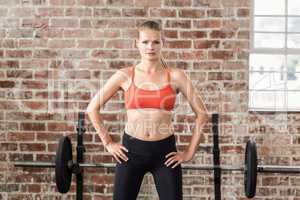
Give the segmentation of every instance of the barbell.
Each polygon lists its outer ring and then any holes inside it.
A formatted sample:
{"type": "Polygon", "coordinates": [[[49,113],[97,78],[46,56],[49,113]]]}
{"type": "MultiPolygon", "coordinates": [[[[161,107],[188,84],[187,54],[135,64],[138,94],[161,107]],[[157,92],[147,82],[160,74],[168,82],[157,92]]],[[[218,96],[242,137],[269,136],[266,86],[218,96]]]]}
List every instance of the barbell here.
{"type": "MultiPolygon", "coordinates": [[[[73,160],[71,139],[67,136],[62,136],[59,140],[55,158],[55,162],[15,162],[14,165],[16,167],[32,167],[51,168],[55,168],[55,176],[56,184],[57,188],[60,193],[67,193],[70,189],[72,174],[76,174],[77,179],[81,177],[83,168],[115,168],[115,164],[104,164],[83,163],[82,160],[84,159],[78,159],[84,151],[83,143],[78,140],[77,147],[77,152],[80,152],[77,155],[77,162],[73,160]]],[[[244,165],[235,166],[217,165],[194,165],[182,164],[182,170],[196,170],[231,171],[239,171],[244,172],[244,182],[245,196],[248,198],[254,198],[256,191],[257,173],[300,173],[300,168],[291,166],[265,165],[258,165],[257,153],[257,149],[255,141],[251,140],[246,142],[245,152],[245,156],[244,165]]],[[[79,116],[79,125],[77,129],[78,135],[82,140],[82,135],[85,131],[83,118],[84,120],[84,114],[80,113],[79,116]]],[[[78,190],[82,192],[82,188],[78,190]]]]}

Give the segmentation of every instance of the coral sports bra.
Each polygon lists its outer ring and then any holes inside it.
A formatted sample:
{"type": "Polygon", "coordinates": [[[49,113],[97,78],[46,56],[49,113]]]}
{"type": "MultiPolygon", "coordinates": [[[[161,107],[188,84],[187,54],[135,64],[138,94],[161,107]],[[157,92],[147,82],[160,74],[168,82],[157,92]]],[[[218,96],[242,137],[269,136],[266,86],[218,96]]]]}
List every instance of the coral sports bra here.
{"type": "MultiPolygon", "coordinates": [[[[169,83],[167,86],[157,90],[151,90],[139,88],[135,85],[134,80],[134,73],[135,69],[134,65],[131,69],[131,83],[129,88],[124,92],[125,106],[126,109],[133,109],[150,108],[154,108],[168,110],[168,111],[173,110],[176,99],[176,93],[169,83]]],[[[168,82],[170,81],[170,77],[169,70],[167,70],[168,78],[168,82]]]]}

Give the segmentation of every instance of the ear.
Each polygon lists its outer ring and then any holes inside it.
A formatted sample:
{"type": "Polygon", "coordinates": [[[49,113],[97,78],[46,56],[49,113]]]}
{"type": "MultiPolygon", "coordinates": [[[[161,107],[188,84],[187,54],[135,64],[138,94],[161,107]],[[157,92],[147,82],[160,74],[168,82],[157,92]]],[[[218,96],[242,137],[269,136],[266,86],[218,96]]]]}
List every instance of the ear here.
{"type": "Polygon", "coordinates": [[[138,40],[139,39],[135,39],[134,42],[134,47],[137,48],[138,40]]]}

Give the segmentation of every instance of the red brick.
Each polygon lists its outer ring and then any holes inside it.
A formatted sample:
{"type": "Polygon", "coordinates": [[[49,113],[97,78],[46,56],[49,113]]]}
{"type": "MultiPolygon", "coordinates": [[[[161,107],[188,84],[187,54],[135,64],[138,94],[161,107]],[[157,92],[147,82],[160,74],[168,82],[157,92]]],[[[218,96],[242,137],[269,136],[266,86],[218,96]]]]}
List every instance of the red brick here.
{"type": "Polygon", "coordinates": [[[18,105],[16,101],[7,101],[9,100],[1,101],[0,99],[0,109],[3,110],[13,110],[18,108],[18,105]]]}
{"type": "Polygon", "coordinates": [[[68,59],[79,59],[88,58],[88,52],[89,54],[88,50],[71,50],[67,49],[69,50],[64,50],[62,54],[63,54],[62,57],[68,59]]]}
{"type": "Polygon", "coordinates": [[[92,34],[91,30],[75,29],[71,29],[73,30],[64,30],[64,37],[67,38],[90,38],[92,34]]]}
{"type": "Polygon", "coordinates": [[[242,91],[247,89],[247,84],[244,82],[237,83],[225,82],[224,85],[224,90],[227,91],[239,91],[243,90],[242,91]]]}
{"type": "Polygon", "coordinates": [[[163,0],[150,0],[152,1],[146,0],[141,0],[133,2],[135,3],[135,6],[140,7],[161,7],[161,1],[163,0]]]}
{"type": "Polygon", "coordinates": [[[18,46],[18,41],[11,39],[3,39],[0,43],[1,47],[8,48],[17,48],[18,46]]]}
{"type": "Polygon", "coordinates": [[[40,50],[35,50],[34,53],[34,58],[56,58],[58,56],[58,52],[55,50],[42,49],[40,50]]]}
{"type": "Polygon", "coordinates": [[[40,193],[41,191],[41,185],[35,184],[29,184],[25,185],[22,185],[22,187],[25,187],[20,190],[23,192],[36,193],[40,193]]]}
{"type": "Polygon", "coordinates": [[[146,9],[134,8],[125,8],[123,9],[122,10],[122,16],[127,17],[146,17],[147,15],[147,11],[146,9]]]}
{"type": "MultiPolygon", "coordinates": [[[[80,28],[92,28],[93,26],[92,25],[92,21],[87,19],[80,19],[80,28]]],[[[93,30],[96,31],[98,30],[93,30]]]]}
{"type": "Polygon", "coordinates": [[[235,36],[235,32],[229,31],[215,31],[217,30],[213,31],[210,33],[210,38],[223,38],[221,39],[228,38],[233,38],[235,36]]]}
{"type": "Polygon", "coordinates": [[[64,95],[64,99],[80,100],[89,100],[91,99],[91,95],[90,92],[65,92],[64,95]]]}
{"type": "Polygon", "coordinates": [[[113,181],[113,177],[112,176],[104,175],[95,175],[91,176],[91,181],[95,183],[108,184],[112,182],[113,181]]]}
{"type": "Polygon", "coordinates": [[[33,141],[34,139],[34,133],[32,132],[9,132],[7,135],[7,140],[10,141],[33,141]]]}
{"type": "Polygon", "coordinates": [[[178,40],[176,41],[167,41],[165,42],[165,46],[168,48],[183,48],[183,49],[187,48],[191,48],[191,41],[182,40],[178,40]]]}
{"type": "Polygon", "coordinates": [[[47,109],[47,102],[42,102],[28,101],[24,101],[22,102],[25,107],[30,109],[37,110],[47,109]]]}
{"type": "Polygon", "coordinates": [[[224,49],[233,49],[237,50],[244,49],[249,49],[249,41],[224,41],[223,43],[224,49]]]}
{"type": "Polygon", "coordinates": [[[121,19],[123,20],[117,19],[97,19],[92,21],[93,28],[108,28],[106,27],[115,28],[134,28],[136,27],[132,20],[126,19],[121,19]]]}
{"type": "Polygon", "coordinates": [[[28,154],[12,153],[7,154],[9,155],[9,160],[12,161],[33,161],[33,156],[32,154],[28,154]]]}
{"type": "Polygon", "coordinates": [[[6,50],[6,56],[12,58],[31,58],[32,56],[32,51],[30,50],[6,50]]]}
{"type": "Polygon", "coordinates": [[[250,15],[250,9],[248,8],[239,8],[237,11],[237,16],[240,17],[249,17],[250,15]]]}
{"type": "Polygon", "coordinates": [[[20,63],[21,68],[26,68],[35,69],[35,68],[39,69],[44,68],[48,68],[49,60],[41,59],[34,59],[30,60],[27,60],[21,61],[21,65],[20,63]]]}
{"type": "Polygon", "coordinates": [[[233,76],[231,72],[208,72],[208,78],[209,82],[211,80],[232,80],[233,78],[233,76]]]}
{"type": "Polygon", "coordinates": [[[89,59],[90,60],[85,60],[81,61],[79,65],[81,69],[87,69],[91,70],[92,69],[96,69],[103,68],[103,67],[105,63],[102,62],[97,60],[93,60],[89,59]]]}
{"type": "Polygon", "coordinates": [[[51,29],[40,29],[36,30],[35,35],[36,38],[43,38],[47,37],[52,38],[62,38],[63,32],[63,28],[59,28],[51,27],[51,29]]]}
{"type": "Polygon", "coordinates": [[[224,62],[223,65],[223,69],[228,70],[245,70],[247,69],[247,65],[240,61],[233,61],[231,62],[224,62]]]}
{"type": "Polygon", "coordinates": [[[81,48],[103,48],[104,46],[104,41],[102,40],[78,40],[77,43],[78,41],[78,46],[76,47],[81,48]]]}
{"type": "Polygon", "coordinates": [[[46,149],[46,145],[42,143],[21,143],[20,146],[20,150],[23,151],[45,151],[46,149]]]}
{"type": "Polygon", "coordinates": [[[215,48],[215,49],[219,48],[220,44],[220,41],[218,40],[196,40],[198,41],[194,41],[194,48],[197,49],[204,49],[215,48]]]}
{"type": "Polygon", "coordinates": [[[126,7],[133,6],[134,4],[133,0],[107,0],[106,3],[107,5],[112,6],[122,6],[126,7]]]}
{"type": "Polygon", "coordinates": [[[48,28],[49,26],[49,19],[45,19],[36,18],[32,19],[23,19],[22,22],[22,27],[31,28],[39,28],[43,29],[44,28],[48,28]]]}
{"type": "Polygon", "coordinates": [[[31,131],[44,131],[45,129],[45,124],[43,123],[31,123],[33,122],[27,123],[22,123],[24,122],[20,123],[20,130],[31,131]]]}
{"type": "Polygon", "coordinates": [[[224,51],[221,50],[217,51],[209,51],[209,59],[220,59],[224,60],[233,59],[234,54],[233,53],[232,51],[224,51]]]}
{"type": "Polygon", "coordinates": [[[48,46],[49,44],[49,48],[57,48],[61,49],[66,48],[74,48],[75,46],[75,40],[65,40],[53,39],[55,40],[50,40],[48,46]]]}
{"type": "Polygon", "coordinates": [[[69,110],[73,109],[75,109],[78,107],[76,107],[78,103],[76,102],[51,102],[50,107],[53,109],[65,109],[63,110],[71,109],[69,110]]]}
{"type": "Polygon", "coordinates": [[[250,7],[250,2],[247,0],[240,0],[238,1],[234,0],[222,0],[222,5],[225,7],[250,7]]]}
{"type": "Polygon", "coordinates": [[[181,28],[190,29],[191,27],[191,21],[189,20],[166,20],[165,27],[168,28],[181,28]]]}
{"type": "Polygon", "coordinates": [[[151,8],[150,11],[150,16],[153,17],[176,17],[176,11],[175,9],[159,8],[151,8]]]}
{"type": "Polygon", "coordinates": [[[63,118],[61,114],[57,113],[37,113],[39,114],[35,114],[34,119],[37,120],[41,120],[45,121],[50,120],[56,120],[58,121],[63,119],[61,118],[63,118]]]}
{"type": "Polygon", "coordinates": [[[221,26],[221,20],[217,19],[209,19],[207,20],[197,20],[193,21],[193,24],[194,28],[202,29],[213,28],[211,29],[216,28],[220,28],[221,26]]]}
{"type": "Polygon", "coordinates": [[[57,122],[48,122],[47,129],[49,131],[74,131],[74,127],[73,123],[72,125],[66,123],[60,122],[61,123],[57,122]]]}
{"type": "Polygon", "coordinates": [[[206,54],[204,51],[183,51],[184,52],[180,52],[178,55],[179,59],[186,60],[191,60],[204,59],[206,54]]]}
{"type": "Polygon", "coordinates": [[[44,91],[42,92],[38,92],[38,90],[35,94],[35,98],[50,99],[57,99],[61,97],[61,95],[60,91],[48,92],[49,91],[45,92],[44,91]]]}
{"type": "Polygon", "coordinates": [[[208,17],[222,17],[223,16],[223,12],[222,11],[224,10],[220,9],[209,9],[211,10],[207,10],[207,13],[208,17]]]}
{"type": "Polygon", "coordinates": [[[107,59],[111,58],[110,59],[118,58],[119,56],[119,52],[116,50],[94,50],[91,55],[93,56],[91,57],[104,58],[109,58],[107,59]]]}
{"type": "Polygon", "coordinates": [[[194,39],[205,38],[207,37],[207,33],[204,31],[182,31],[181,33],[180,31],[180,36],[181,38],[190,39],[194,39]]]}
{"type": "Polygon", "coordinates": [[[32,29],[24,28],[21,28],[17,29],[8,29],[8,33],[7,31],[8,37],[13,38],[31,38],[33,37],[33,33],[34,33],[32,29]]]}
{"type": "Polygon", "coordinates": [[[15,82],[13,81],[0,81],[0,88],[11,88],[15,87],[15,82]]]}
{"type": "Polygon", "coordinates": [[[75,3],[75,0],[49,0],[50,5],[62,6],[65,5],[75,5],[76,1],[75,3]]]}
{"type": "Polygon", "coordinates": [[[79,0],[79,5],[90,6],[101,6],[105,5],[106,1],[107,0],[79,0]]]}
{"type": "Polygon", "coordinates": [[[182,9],[178,10],[178,13],[179,17],[186,18],[201,18],[205,16],[205,12],[204,10],[196,9],[182,9]]]}
{"type": "Polygon", "coordinates": [[[193,64],[193,68],[196,70],[220,70],[221,68],[220,66],[222,65],[218,62],[210,61],[204,61],[202,62],[194,62],[193,64]]]}
{"type": "Polygon", "coordinates": [[[28,112],[7,112],[6,114],[6,118],[10,120],[29,120],[33,119],[33,117],[32,113],[28,112]]]}
{"type": "Polygon", "coordinates": [[[83,17],[92,16],[92,12],[93,12],[92,8],[84,7],[86,8],[66,8],[65,13],[66,17],[67,16],[83,17]]]}
{"type": "Polygon", "coordinates": [[[163,2],[164,6],[168,6],[173,7],[171,6],[178,7],[184,6],[188,7],[191,6],[191,0],[163,0],[163,2]]]}
{"type": "Polygon", "coordinates": [[[19,61],[15,60],[3,60],[1,61],[0,59],[0,67],[1,69],[10,68],[19,68],[19,61]]]}
{"type": "Polygon", "coordinates": [[[52,7],[54,8],[46,7],[39,7],[41,8],[37,8],[37,15],[41,17],[55,17],[64,16],[64,8],[52,7]]]}
{"type": "Polygon", "coordinates": [[[22,87],[25,89],[45,89],[47,88],[48,84],[47,82],[43,82],[39,81],[27,80],[29,81],[22,81],[22,87]]]}
{"type": "Polygon", "coordinates": [[[5,151],[16,151],[17,149],[17,144],[15,143],[2,143],[1,141],[0,146],[0,150],[4,152],[5,151]]]}
{"type": "Polygon", "coordinates": [[[29,79],[33,77],[32,75],[32,71],[26,70],[8,70],[10,71],[6,71],[7,78],[20,78],[29,79]]]}
{"type": "Polygon", "coordinates": [[[249,39],[250,37],[250,32],[248,31],[238,31],[237,36],[238,39],[249,39]]]}
{"type": "Polygon", "coordinates": [[[121,11],[119,9],[113,8],[97,8],[95,9],[94,10],[94,16],[97,17],[120,17],[121,15],[121,11]]]}
{"type": "Polygon", "coordinates": [[[163,33],[163,37],[166,38],[178,38],[178,34],[177,30],[164,30],[163,33]]]}
{"type": "Polygon", "coordinates": [[[79,19],[64,19],[55,18],[51,19],[51,27],[58,28],[56,27],[63,28],[78,28],[79,26],[79,19]]]}
{"type": "Polygon", "coordinates": [[[133,47],[133,41],[129,40],[117,39],[119,40],[109,40],[107,41],[105,47],[106,45],[106,48],[124,49],[129,49],[133,47]]]}
{"type": "Polygon", "coordinates": [[[37,131],[36,136],[37,141],[58,141],[58,137],[59,138],[63,135],[61,134],[60,134],[53,132],[38,132],[37,131]]]}

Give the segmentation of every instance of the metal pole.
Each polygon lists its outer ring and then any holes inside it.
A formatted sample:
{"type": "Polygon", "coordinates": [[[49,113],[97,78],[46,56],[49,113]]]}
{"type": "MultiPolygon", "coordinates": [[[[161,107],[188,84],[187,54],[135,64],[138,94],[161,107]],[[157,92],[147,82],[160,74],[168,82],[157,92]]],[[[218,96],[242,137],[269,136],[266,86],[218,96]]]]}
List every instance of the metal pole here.
{"type": "Polygon", "coordinates": [[[259,165],[257,171],[261,173],[265,173],[263,172],[270,173],[300,173],[300,169],[299,167],[289,166],[270,165],[259,165]]]}
{"type": "MultiPolygon", "coordinates": [[[[187,170],[199,170],[204,171],[209,170],[213,170],[220,167],[221,171],[243,171],[246,169],[242,166],[223,166],[203,165],[200,166],[196,165],[190,165],[184,164],[186,165],[182,165],[182,169],[187,170]]],[[[55,168],[55,163],[45,162],[15,162],[14,165],[16,167],[32,167],[51,168],[55,168]]],[[[79,166],[85,168],[89,167],[92,168],[115,168],[115,164],[108,164],[110,163],[105,164],[101,164],[85,163],[79,163],[79,166]]],[[[300,168],[298,168],[299,172],[300,174],[300,168]]],[[[290,169],[292,168],[287,168],[290,169]]]]}

